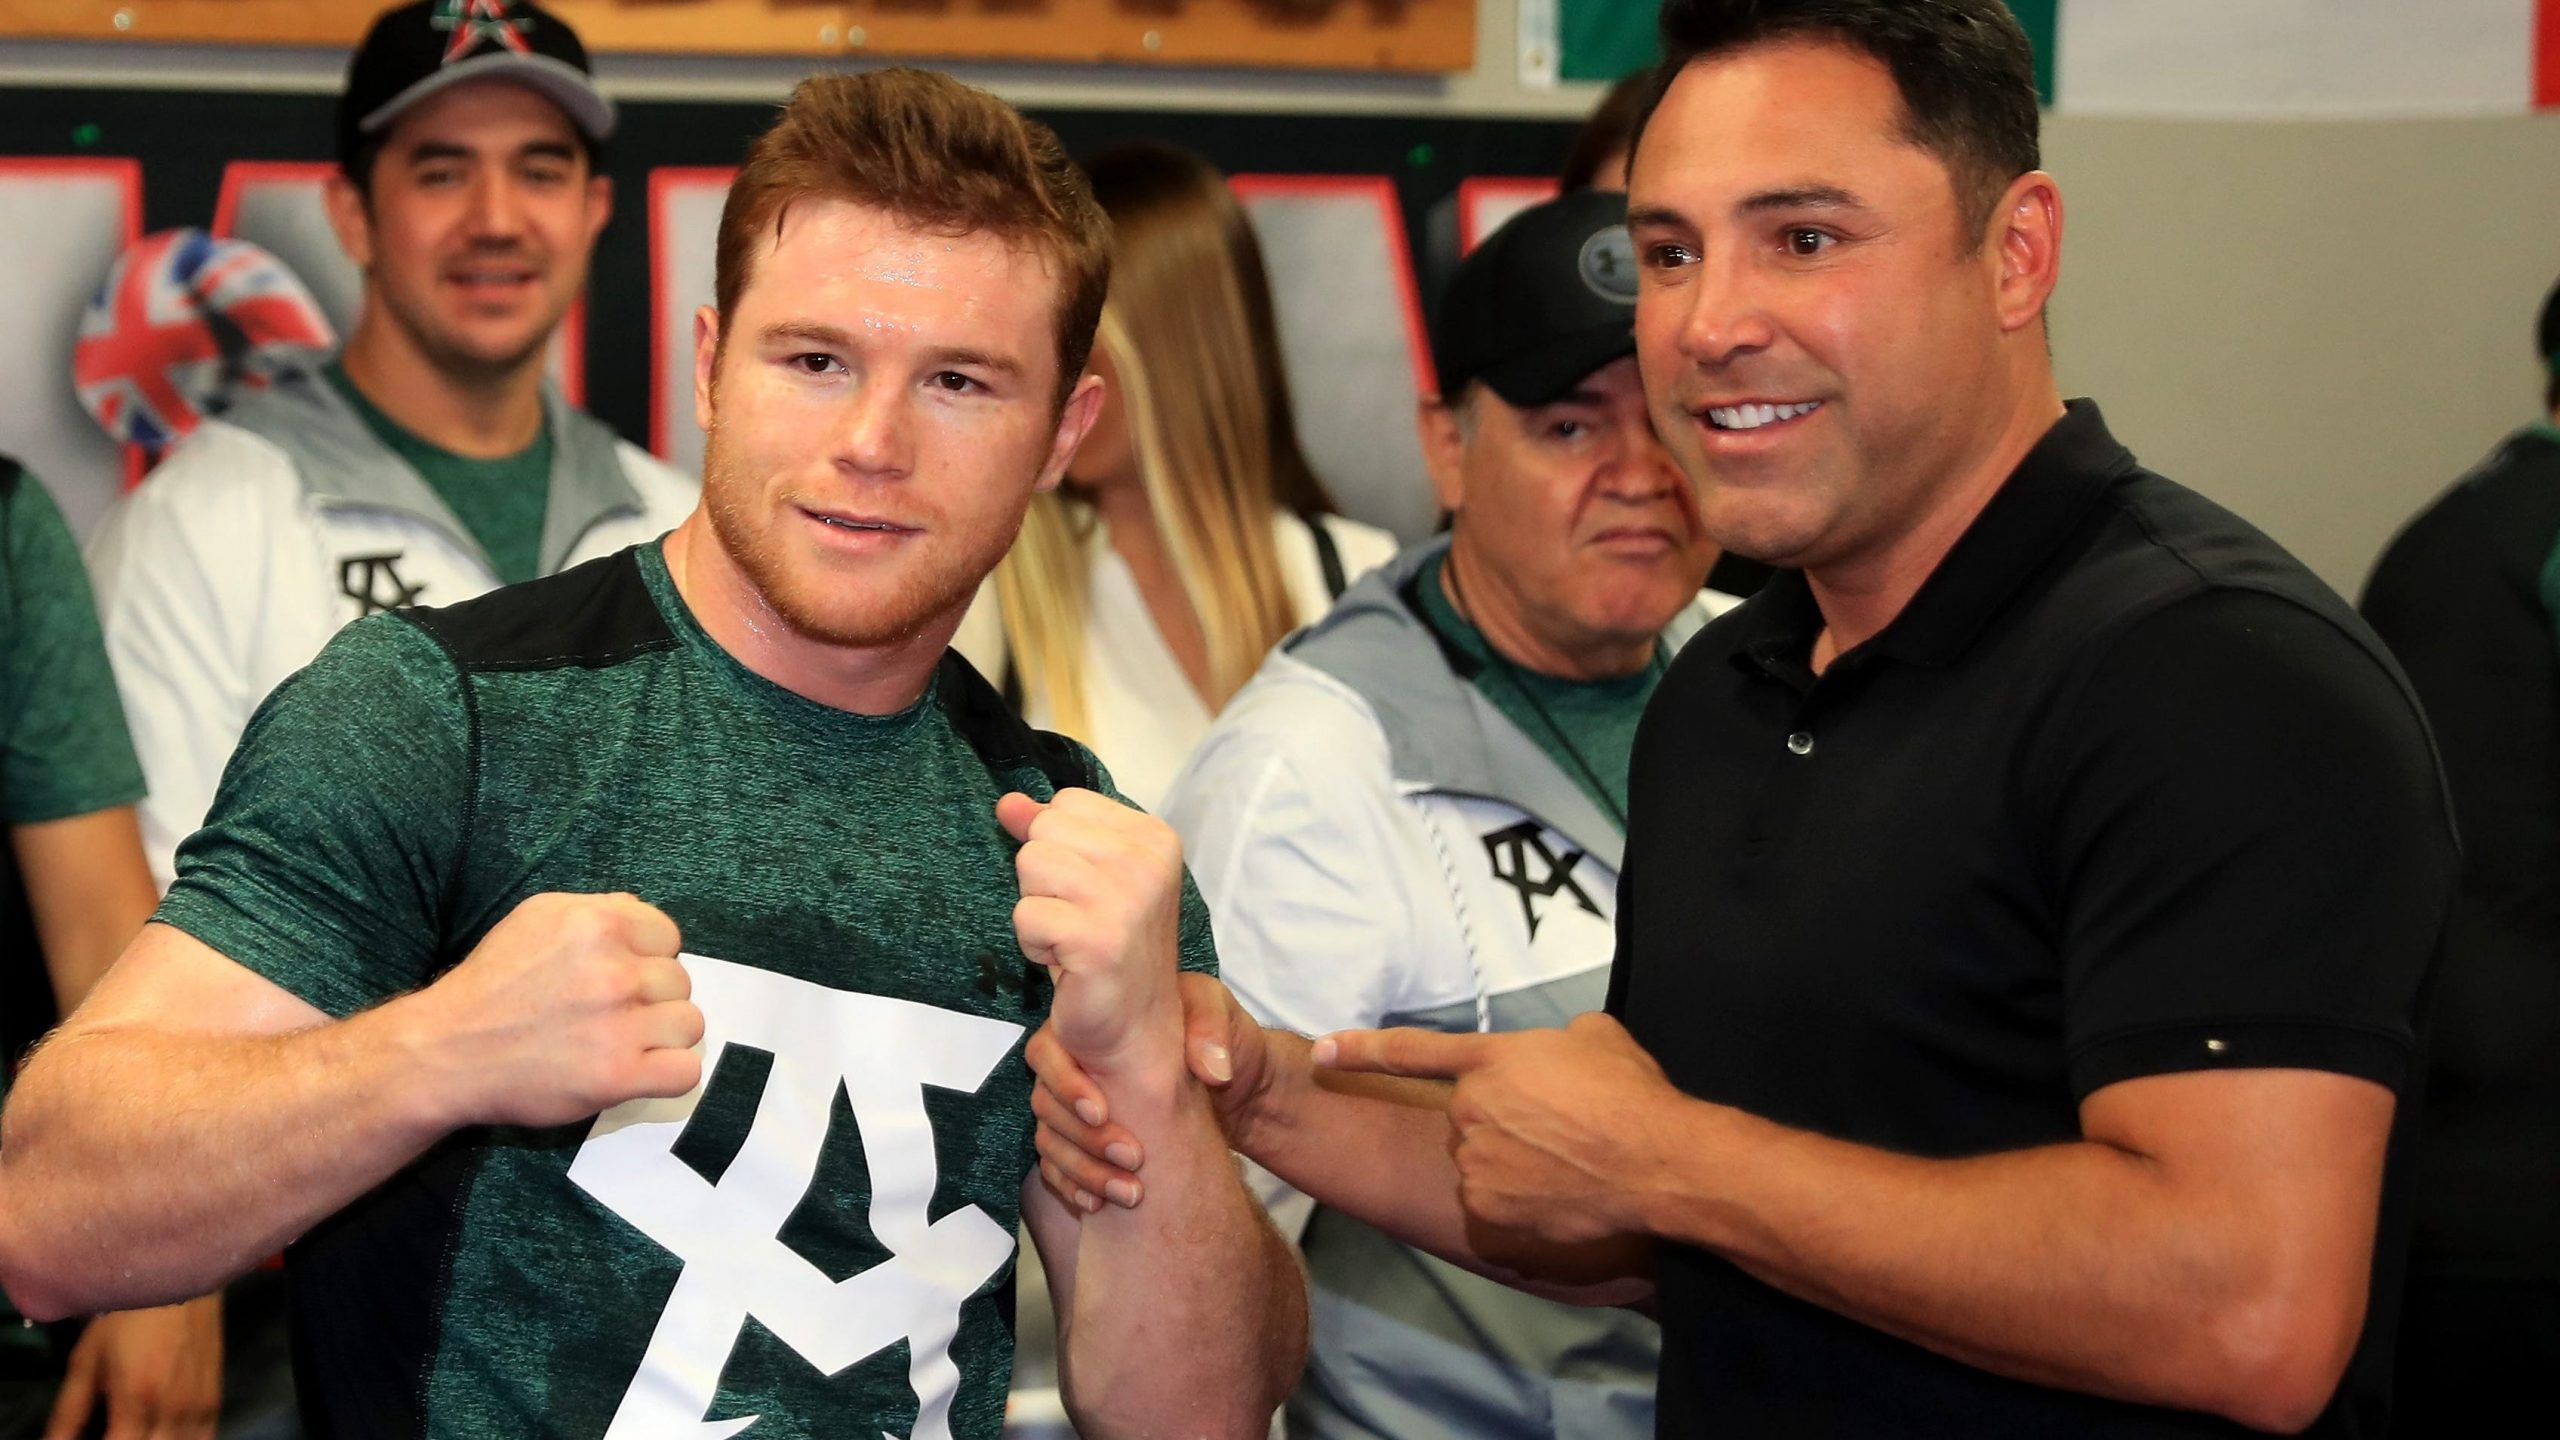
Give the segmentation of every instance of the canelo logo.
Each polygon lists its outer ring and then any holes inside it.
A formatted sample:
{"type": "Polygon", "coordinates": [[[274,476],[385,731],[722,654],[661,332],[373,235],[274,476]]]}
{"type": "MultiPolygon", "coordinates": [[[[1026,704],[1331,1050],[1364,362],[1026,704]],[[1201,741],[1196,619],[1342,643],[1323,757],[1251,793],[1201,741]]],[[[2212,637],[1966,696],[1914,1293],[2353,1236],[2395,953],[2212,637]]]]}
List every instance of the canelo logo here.
{"type": "Polygon", "coordinates": [[[531,18],[509,15],[510,0],[440,0],[439,9],[429,22],[433,28],[451,32],[451,37],[440,63],[449,65],[471,53],[482,40],[492,41],[518,53],[531,53],[524,32],[533,22],[531,18]]]}
{"type": "Polygon", "coordinates": [[[567,1177],[685,1263],[605,1440],[720,1440],[751,1427],[760,1416],[706,1422],[724,1364],[748,1320],[759,1322],[823,1374],[833,1375],[903,1338],[919,1410],[911,1440],[947,1440],[960,1373],[951,1353],[962,1307],[1014,1253],[1015,1236],[974,1204],[928,1221],[939,1172],[923,1087],[975,1092],[1023,1034],[1022,1026],[911,1002],[844,991],[722,960],[681,955],[707,1026],[703,1043],[705,1087],[727,1044],[753,1046],[774,1058],[743,1147],[714,1184],[674,1152],[706,1087],[675,1099],[627,1102],[597,1117],[567,1177]],[[816,1177],[838,1085],[843,1085],[858,1129],[872,1186],[867,1222],[889,1258],[838,1283],[779,1238],[816,1177]]]}

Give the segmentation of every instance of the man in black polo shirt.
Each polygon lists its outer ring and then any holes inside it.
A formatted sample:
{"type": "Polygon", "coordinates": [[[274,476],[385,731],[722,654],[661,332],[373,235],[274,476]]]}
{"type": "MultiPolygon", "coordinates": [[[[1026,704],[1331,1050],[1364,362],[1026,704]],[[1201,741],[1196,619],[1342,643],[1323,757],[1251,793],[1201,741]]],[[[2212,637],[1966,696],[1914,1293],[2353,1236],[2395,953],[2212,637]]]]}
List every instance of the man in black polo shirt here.
{"type": "MultiPolygon", "coordinates": [[[[2135,463],[2088,404],[2060,401],[2041,324],[2059,270],[2062,200],[2039,164],[2030,48],[1992,0],[1674,0],[1665,12],[1666,86],[1637,143],[1629,214],[1641,267],[1638,351],[1659,428],[1699,485],[1707,529],[1728,548],[1782,567],[1769,589],[1694,640],[1657,690],[1635,750],[1611,1017],[1523,1035],[1344,1034],[1309,1044],[1202,1015],[1195,1064],[1228,1073],[1230,1142],[1300,1188],[1428,1249],[1554,1295],[1657,1305],[1666,1335],[1658,1422],[1662,1435],[2196,1435],[2249,1426],[2361,1437],[2382,1431],[2404,1221],[2398,1132],[2423,993],[2457,868],[2448,810],[2416,700],[2349,608],[2262,534],[2135,463]]],[[[1121,1137],[1053,1046],[1035,1043],[1051,1168],[1088,1189],[1110,1178],[1084,1158],[1121,1137]]]]}
{"type": "Polygon", "coordinates": [[[2397,1412],[2407,1433],[2481,1433],[2521,1405],[2539,1406],[2560,1351],[2560,642],[2560,286],[2542,308],[2536,341],[2549,373],[2543,421],[2515,433],[2408,525],[2385,552],[2368,583],[2361,610],[2406,667],[2440,740],[2464,838],[2463,879],[2430,1029],[2424,1138],[2413,1179],[2415,1227],[2397,1373],[2397,1412]]]}
{"type": "MultiPolygon", "coordinates": [[[[1638,336],[1659,423],[1701,482],[1709,531],[1787,573],[1682,659],[1657,695],[1640,739],[1613,1011],[1688,1100],[1648,1099],[1633,1081],[1602,1092],[1609,1135],[1549,1134],[1531,1076],[1457,1095],[1457,1130],[1495,1132],[1461,1168],[1485,1218],[1560,1234],[1542,1212],[1582,1207],[1592,1230],[1659,1236],[1653,1279],[1666,1320],[1665,1433],[1722,1424],[1745,1433],[2194,1434],[2244,1425],[2347,1436],[2381,1433],[2405,1218],[2392,1135],[2455,864],[2449,816],[2417,703],[2378,643],[2337,597],[2250,526],[2138,466],[2087,403],[2060,404],[2040,323],[2059,265],[2062,201],[2038,163],[2027,46],[1997,4],[1674,4],[1665,28],[1679,66],[1638,153],[1630,221],[1648,277],[1638,336]]],[[[1584,1072],[1613,1062],[1619,1036],[1593,1034],[1584,1072]]]]}

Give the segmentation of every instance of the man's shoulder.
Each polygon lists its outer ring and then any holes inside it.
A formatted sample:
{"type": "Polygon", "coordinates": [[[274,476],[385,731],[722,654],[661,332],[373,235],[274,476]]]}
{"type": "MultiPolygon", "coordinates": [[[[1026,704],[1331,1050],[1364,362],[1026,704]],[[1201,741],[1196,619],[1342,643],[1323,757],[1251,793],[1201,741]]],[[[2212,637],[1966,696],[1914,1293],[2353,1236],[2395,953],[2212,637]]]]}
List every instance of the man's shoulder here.
{"type": "Polygon", "coordinates": [[[118,507],[172,514],[198,513],[249,506],[270,507],[297,503],[301,494],[298,470],[291,456],[267,437],[222,419],[208,417],[176,444],[143,481],[118,502],[118,507]]]}
{"type": "Polygon", "coordinates": [[[1367,699],[1340,679],[1286,652],[1276,652],[1221,712],[1175,780],[1164,805],[1169,817],[1242,802],[1242,791],[1268,792],[1276,776],[1294,777],[1294,789],[1378,789],[1391,783],[1388,743],[1382,723],[1367,699]]]}
{"type": "Polygon", "coordinates": [[[2153,471],[2136,468],[2109,487],[2103,502],[2107,512],[2087,546],[2073,557],[2036,608],[2045,620],[2099,639],[2175,606],[2211,605],[2204,596],[2244,594],[2261,597],[2260,602],[2318,617],[2357,648],[2380,657],[2381,646],[2343,597],[2274,539],[2233,511],[2153,471]]]}
{"type": "Polygon", "coordinates": [[[698,479],[683,472],[641,447],[617,437],[613,442],[615,455],[626,478],[638,493],[646,510],[653,516],[668,516],[670,524],[688,514],[698,498],[700,487],[698,479]]]}
{"type": "Polygon", "coordinates": [[[603,668],[641,655],[671,649],[680,642],[643,575],[638,547],[631,547],[541,578],[503,587],[449,606],[409,608],[396,613],[399,620],[432,638],[460,667],[473,671],[603,668]]]}
{"type": "Polygon", "coordinates": [[[1370,747],[1384,752],[1385,738],[1379,717],[1368,698],[1341,679],[1295,655],[1276,651],[1212,723],[1208,738],[1235,749],[1314,762],[1347,759],[1370,747]]]}

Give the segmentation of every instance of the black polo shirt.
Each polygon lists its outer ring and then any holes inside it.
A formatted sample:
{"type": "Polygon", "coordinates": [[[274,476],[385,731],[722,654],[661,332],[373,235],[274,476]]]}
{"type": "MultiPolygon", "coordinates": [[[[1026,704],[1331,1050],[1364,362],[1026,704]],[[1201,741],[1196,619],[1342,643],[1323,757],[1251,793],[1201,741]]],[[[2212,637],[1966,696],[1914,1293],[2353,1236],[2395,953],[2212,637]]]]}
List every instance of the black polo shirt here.
{"type": "MultiPolygon", "coordinates": [[[[2401,1088],[2410,1075],[2416,1013],[2452,891],[2456,850],[2426,729],[2398,671],[2348,607],[2271,541],[2222,509],[2138,466],[2087,402],[2075,402],[2011,477],[1896,621],[1815,678],[1807,661],[1822,620],[1801,574],[1786,572],[1687,646],[1657,691],[1637,741],[1611,1007],[1683,1090],[1778,1122],[1905,1154],[1962,1157],[2079,1139],[2078,1102],[2105,1085],[2150,1074],[2218,1067],[2316,1067],[2401,1088]]],[[[1664,1436],[2145,1436],[2237,1433],[2223,1422],[2003,1380],[1782,1294],[1704,1251],[1666,1248],[1659,1272],[1665,1343],[1658,1430],[1664,1436]]],[[[2314,1435],[2381,1433],[2400,1246],[2384,1245],[2365,1339],[2347,1383],[2314,1435]]],[[[2383,1233],[2402,1232],[2396,1141],[2383,1233]]]]}
{"type": "Polygon", "coordinates": [[[2432,1014],[2424,1144],[2417,1157],[2412,1272],[2449,1278],[2560,1281],[2560,640],[2560,430],[2546,424],[2517,433],[2415,519],[2388,547],[2368,583],[2360,608],[2403,665],[2423,702],[2442,749],[2464,843],[2463,883],[2432,1014]]]}

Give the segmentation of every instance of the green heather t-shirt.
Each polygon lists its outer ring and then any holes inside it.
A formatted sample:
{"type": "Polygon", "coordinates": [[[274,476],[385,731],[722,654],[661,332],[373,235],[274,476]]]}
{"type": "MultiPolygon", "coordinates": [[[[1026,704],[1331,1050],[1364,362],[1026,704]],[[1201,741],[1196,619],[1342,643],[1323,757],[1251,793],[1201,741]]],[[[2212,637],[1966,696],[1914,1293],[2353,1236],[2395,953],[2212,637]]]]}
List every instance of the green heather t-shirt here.
{"type": "MultiPolygon", "coordinates": [[[[1014,846],[992,814],[1005,790],[1051,795],[1050,772],[1103,781],[1088,751],[1026,729],[955,655],[917,706],[875,719],[820,706],[752,674],[710,640],[683,606],[654,543],[450,608],[380,614],[353,623],[255,715],[159,916],[338,1017],[427,984],[531,894],[628,890],[675,919],[707,1024],[707,1083],[696,1100],[619,1107],[592,1125],[467,1131],[316,1231],[291,1251],[310,1375],[335,1433],[601,1436],[613,1422],[653,1435],[754,1416],[753,1436],[999,1435],[1011,1370],[1010,1305],[1020,1188],[1035,1162],[1022,1043],[1048,1012],[1047,978],[1025,964],[1012,929],[1014,846]]],[[[1214,969],[1206,911],[1186,884],[1182,962],[1214,969]]]]}
{"type": "Polygon", "coordinates": [[[0,458],[0,564],[5,564],[5,597],[0,597],[0,817],[15,825],[66,818],[137,802],[145,794],[142,774],[131,744],[108,661],[90,587],[75,541],[44,485],[0,458]]]}
{"type": "MultiPolygon", "coordinates": [[[[59,820],[135,803],[144,796],[144,785],[111,674],[89,584],[74,539],[43,483],[0,456],[0,819],[13,826],[59,820]]],[[[11,847],[0,843],[0,898],[9,911],[5,939],[11,973],[0,979],[0,1006],[7,1009],[6,1054],[0,1054],[0,1099],[4,1099],[20,1046],[30,1042],[54,1009],[49,973],[32,943],[31,918],[11,847]]],[[[24,1325],[0,1296],[0,1350],[46,1349],[43,1333],[24,1325]]]]}
{"type": "Polygon", "coordinates": [[[418,472],[484,550],[502,585],[536,578],[540,568],[540,547],[549,493],[554,444],[547,416],[532,444],[512,455],[487,460],[458,455],[415,435],[372,404],[334,359],[323,369],[329,381],[379,439],[418,472]]]}
{"type": "Polygon", "coordinates": [[[1627,812],[1629,771],[1637,728],[1650,695],[1665,670],[1668,657],[1661,647],[1642,671],[1623,678],[1587,682],[1554,677],[1523,668],[1494,653],[1477,628],[1458,613],[1442,583],[1445,555],[1428,563],[1416,582],[1428,622],[1443,639],[1478,664],[1472,683],[1498,710],[1541,748],[1607,814],[1623,819],[1627,812]]]}

